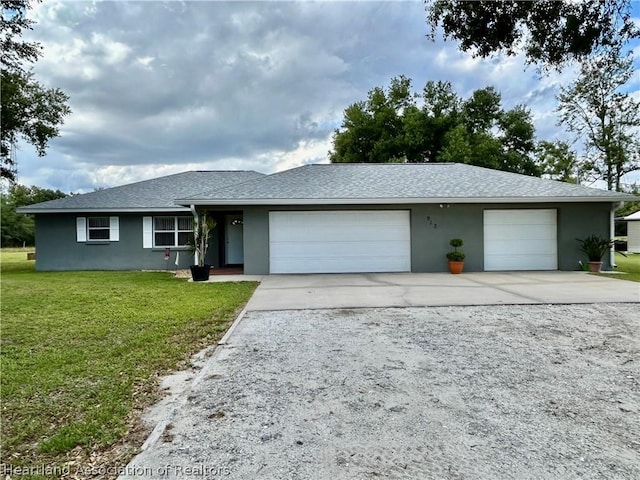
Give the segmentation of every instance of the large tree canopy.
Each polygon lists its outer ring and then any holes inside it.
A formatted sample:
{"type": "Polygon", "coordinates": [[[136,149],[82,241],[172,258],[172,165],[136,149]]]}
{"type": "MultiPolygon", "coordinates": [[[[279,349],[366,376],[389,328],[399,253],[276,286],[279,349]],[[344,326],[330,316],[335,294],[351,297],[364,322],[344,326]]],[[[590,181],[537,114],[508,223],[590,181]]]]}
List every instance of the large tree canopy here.
{"type": "Polygon", "coordinates": [[[521,105],[509,110],[502,109],[500,93],[491,87],[476,90],[468,99],[459,98],[448,82],[427,82],[421,93],[412,92],[410,79],[402,76],[392,79],[389,88],[376,87],[369,92],[367,100],[354,103],[345,109],[342,126],[334,132],[333,151],[329,153],[331,161],[335,163],[433,162],[440,161],[464,163],[531,175],[541,175],[533,156],[535,149],[535,133],[530,113],[521,105]]]}
{"type": "Polygon", "coordinates": [[[40,156],[45,155],[49,140],[59,135],[59,127],[70,110],[66,103],[70,98],[60,90],[54,88],[48,89],[34,79],[33,74],[24,68],[24,63],[31,63],[36,61],[40,54],[41,47],[38,43],[22,41],[21,36],[23,31],[32,29],[33,22],[26,17],[29,6],[28,0],[1,0],[0,45],[2,52],[2,62],[0,83],[1,91],[1,100],[0,177],[14,182],[17,169],[15,151],[18,140],[22,139],[33,145],[40,156]]]}
{"type": "Polygon", "coordinates": [[[563,141],[540,141],[536,148],[536,155],[538,163],[544,175],[552,179],[570,183],[580,183],[585,180],[592,180],[586,177],[591,170],[591,166],[586,166],[580,162],[575,151],[573,151],[568,143],[563,141]]]}
{"type": "Polygon", "coordinates": [[[484,1],[426,0],[427,20],[432,28],[432,37],[434,37],[438,26],[442,27],[444,36],[460,41],[460,49],[484,57],[499,53],[515,54],[523,50],[529,63],[537,63],[547,67],[557,67],[570,60],[580,60],[596,52],[602,47],[608,48],[614,42],[625,43],[628,39],[640,37],[640,31],[634,23],[630,13],[630,0],[549,1],[545,0],[521,1],[484,1]]]}
{"type": "Polygon", "coordinates": [[[632,59],[629,55],[623,56],[618,48],[611,48],[602,55],[592,57],[581,64],[580,74],[573,84],[560,90],[558,109],[560,120],[575,137],[577,142],[583,142],[585,149],[586,167],[596,173],[597,178],[606,181],[609,190],[622,191],[621,180],[627,173],[640,170],[640,102],[624,91],[623,87],[634,73],[632,59]]]}

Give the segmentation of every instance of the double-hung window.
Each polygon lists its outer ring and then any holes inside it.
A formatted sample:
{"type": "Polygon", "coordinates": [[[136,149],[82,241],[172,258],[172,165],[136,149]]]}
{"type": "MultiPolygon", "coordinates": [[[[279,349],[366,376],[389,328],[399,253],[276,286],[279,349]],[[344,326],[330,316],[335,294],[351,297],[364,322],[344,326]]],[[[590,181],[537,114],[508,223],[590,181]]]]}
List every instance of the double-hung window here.
{"type": "Polygon", "coordinates": [[[87,235],[89,241],[96,240],[109,240],[110,236],[110,221],[109,217],[87,217],[87,235]]]}
{"type": "Polygon", "coordinates": [[[76,217],[76,238],[78,242],[95,242],[99,243],[119,241],[119,217],[115,216],[102,216],[100,217],[76,217]]]}
{"type": "Polygon", "coordinates": [[[193,229],[193,216],[160,216],[153,218],[153,239],[155,247],[176,247],[187,246],[192,235],[193,229]]]}

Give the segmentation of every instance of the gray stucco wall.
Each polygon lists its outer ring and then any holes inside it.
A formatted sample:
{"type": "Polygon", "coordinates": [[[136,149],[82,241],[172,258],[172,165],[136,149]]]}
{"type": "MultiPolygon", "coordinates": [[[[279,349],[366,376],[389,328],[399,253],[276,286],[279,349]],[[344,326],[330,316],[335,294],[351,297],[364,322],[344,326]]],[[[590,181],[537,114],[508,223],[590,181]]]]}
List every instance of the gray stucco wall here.
{"type": "MultiPolygon", "coordinates": [[[[218,226],[214,232],[207,257],[207,262],[217,267],[224,262],[223,215],[230,210],[243,214],[245,274],[269,274],[269,211],[349,210],[360,209],[374,210],[387,209],[409,210],[411,225],[411,267],[413,272],[444,272],[448,270],[445,254],[451,249],[448,244],[451,238],[462,238],[465,244],[462,250],[466,253],[465,268],[467,272],[484,270],[483,213],[484,209],[536,208],[557,208],[558,234],[558,269],[563,270],[578,270],[578,260],[586,260],[579,250],[577,239],[592,234],[608,237],[611,203],[592,203],[588,204],[451,204],[442,208],[438,204],[414,205],[393,205],[274,207],[257,206],[211,209],[213,214],[219,213],[218,226]]],[[[120,237],[119,242],[92,242],[80,243],[76,241],[76,218],[79,214],[62,215],[36,215],[36,270],[123,270],[188,268],[194,257],[185,249],[180,251],[180,266],[174,266],[176,248],[172,250],[169,265],[164,259],[164,249],[143,249],[142,244],[142,215],[119,215],[120,237]]],[[[604,268],[610,268],[608,254],[604,259],[604,268]]]]}
{"type": "Polygon", "coordinates": [[[59,270],[162,270],[167,269],[171,270],[188,268],[193,262],[193,255],[185,248],[172,248],[169,262],[164,260],[164,248],[143,249],[143,238],[142,215],[119,215],[119,241],[91,242],[76,242],[76,218],[80,216],[97,216],[93,214],[53,214],[53,215],[36,215],[36,270],[42,271],[59,270]],[[176,251],[180,251],[179,266],[175,265],[176,251]]]}
{"type": "MultiPolygon", "coordinates": [[[[463,249],[466,254],[465,271],[484,271],[483,218],[484,209],[543,209],[552,208],[557,210],[558,242],[558,269],[570,271],[579,269],[579,260],[586,261],[584,255],[580,252],[578,238],[583,238],[591,234],[595,234],[605,237],[609,237],[609,219],[611,204],[593,203],[595,204],[527,204],[517,205],[507,204],[451,205],[442,209],[437,205],[422,205],[412,206],[412,271],[421,272],[448,271],[444,255],[451,249],[448,245],[449,240],[455,237],[462,238],[465,242],[463,249]],[[424,221],[429,216],[437,228],[424,221]]],[[[605,255],[603,268],[610,269],[609,256],[605,255]]]]}
{"type": "Polygon", "coordinates": [[[245,207],[243,215],[244,229],[243,234],[244,246],[244,273],[250,275],[260,275],[269,273],[269,209],[265,207],[245,207]]]}
{"type": "MultiPolygon", "coordinates": [[[[449,239],[462,238],[465,244],[462,250],[466,253],[465,268],[467,272],[484,270],[483,213],[485,209],[544,209],[553,208],[557,210],[558,233],[558,270],[579,270],[578,260],[586,260],[579,250],[577,239],[593,234],[609,237],[609,218],[611,203],[568,204],[450,204],[441,208],[439,204],[397,205],[390,206],[370,205],[282,207],[244,207],[244,242],[245,274],[269,274],[269,211],[351,210],[358,209],[374,210],[387,209],[410,210],[411,226],[411,267],[413,272],[447,272],[448,268],[445,253],[451,250],[449,239]]],[[[604,256],[604,269],[610,268],[609,257],[604,256]]]]}
{"type": "MultiPolygon", "coordinates": [[[[606,238],[610,238],[610,212],[612,207],[612,203],[596,203],[592,204],[565,204],[558,211],[558,261],[560,270],[577,270],[579,266],[578,261],[586,262],[587,258],[579,249],[580,244],[576,239],[582,239],[593,234],[606,238]]],[[[607,270],[611,269],[610,256],[606,253],[603,259],[603,269],[607,270]]]]}

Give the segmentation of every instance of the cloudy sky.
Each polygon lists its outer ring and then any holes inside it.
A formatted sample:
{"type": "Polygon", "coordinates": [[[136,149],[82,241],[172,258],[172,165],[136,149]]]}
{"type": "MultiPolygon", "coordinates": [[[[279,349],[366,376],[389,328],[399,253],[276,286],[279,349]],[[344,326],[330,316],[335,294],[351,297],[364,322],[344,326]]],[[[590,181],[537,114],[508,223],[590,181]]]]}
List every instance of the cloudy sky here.
{"type": "MultiPolygon", "coordinates": [[[[390,78],[403,74],[413,79],[415,89],[420,91],[427,80],[448,80],[463,98],[476,89],[492,85],[502,93],[504,108],[524,103],[532,111],[539,139],[567,138],[564,130],[556,125],[554,96],[560,85],[572,81],[573,69],[541,78],[519,58],[476,59],[458,52],[456,42],[430,41],[422,1],[371,2],[244,2],[201,1],[87,2],[47,0],[30,12],[37,24],[29,37],[43,43],[44,51],[34,70],[38,79],[47,86],[59,87],[69,95],[72,112],[44,158],[38,158],[30,147],[22,143],[18,152],[19,183],[76,192],[84,192],[187,170],[246,169],[269,173],[308,163],[326,162],[333,130],[341,125],[343,111],[349,104],[364,99],[371,87],[388,85],[390,78]]],[[[640,74],[628,88],[640,96],[640,74]]]]}

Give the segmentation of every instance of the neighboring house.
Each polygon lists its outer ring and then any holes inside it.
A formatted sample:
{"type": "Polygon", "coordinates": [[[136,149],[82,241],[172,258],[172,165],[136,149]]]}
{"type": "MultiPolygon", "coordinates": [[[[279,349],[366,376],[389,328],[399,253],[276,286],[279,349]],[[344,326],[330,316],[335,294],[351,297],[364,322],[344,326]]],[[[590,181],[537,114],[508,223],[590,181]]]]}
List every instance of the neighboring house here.
{"type": "MultiPolygon", "coordinates": [[[[21,208],[20,212],[36,214],[37,270],[174,268],[174,247],[181,248],[190,229],[189,211],[208,211],[219,221],[208,259],[214,266],[243,264],[245,273],[436,272],[447,271],[446,254],[450,238],[463,238],[466,256],[465,271],[576,270],[582,257],[576,239],[592,234],[611,236],[613,213],[619,202],[634,200],[635,196],[461,164],[425,164],[337,164],[309,165],[265,176],[252,172],[191,172],[21,208]],[[138,192],[153,190],[153,181],[164,186],[148,197],[163,205],[158,211],[138,192]],[[163,260],[164,244],[174,237],[169,264],[163,260]]],[[[181,253],[180,269],[192,261],[181,253]]]]}
{"type": "Polygon", "coordinates": [[[623,220],[628,222],[627,225],[627,251],[634,253],[640,253],[640,211],[630,215],[623,218],[623,220]]]}

